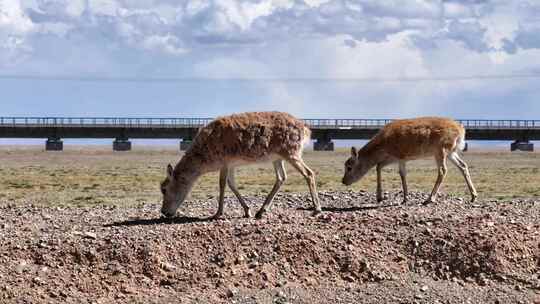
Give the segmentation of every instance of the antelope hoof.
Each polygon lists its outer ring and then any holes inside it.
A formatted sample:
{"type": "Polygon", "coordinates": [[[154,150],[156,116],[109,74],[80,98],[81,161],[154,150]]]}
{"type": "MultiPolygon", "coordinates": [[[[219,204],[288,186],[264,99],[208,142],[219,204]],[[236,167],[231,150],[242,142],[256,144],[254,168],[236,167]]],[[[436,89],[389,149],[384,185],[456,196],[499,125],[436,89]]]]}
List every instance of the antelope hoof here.
{"type": "Polygon", "coordinates": [[[313,213],[312,211],[312,216],[316,216],[322,213],[322,209],[314,209],[313,213]]]}
{"type": "Polygon", "coordinates": [[[407,203],[408,201],[408,199],[404,198],[406,199],[403,199],[401,203],[402,205],[407,203]]]}
{"type": "Polygon", "coordinates": [[[381,196],[382,197],[377,197],[377,202],[379,202],[379,203],[387,199],[387,197],[381,196]]]}
{"type": "Polygon", "coordinates": [[[258,211],[255,216],[256,219],[262,219],[262,217],[265,212],[265,210],[262,210],[262,209],[258,211]]]}
{"type": "Polygon", "coordinates": [[[473,203],[475,202],[478,196],[479,195],[474,194],[476,195],[472,195],[471,200],[470,202],[473,203]]]}
{"type": "Polygon", "coordinates": [[[244,217],[245,218],[251,218],[252,216],[250,209],[245,209],[244,212],[245,212],[244,217]]]}
{"type": "Polygon", "coordinates": [[[427,205],[434,203],[435,203],[435,200],[431,199],[433,198],[429,198],[423,202],[422,205],[426,206],[427,205]]]}
{"type": "Polygon", "coordinates": [[[222,219],[223,215],[222,213],[216,213],[216,214],[210,217],[210,220],[218,220],[222,219]]]}

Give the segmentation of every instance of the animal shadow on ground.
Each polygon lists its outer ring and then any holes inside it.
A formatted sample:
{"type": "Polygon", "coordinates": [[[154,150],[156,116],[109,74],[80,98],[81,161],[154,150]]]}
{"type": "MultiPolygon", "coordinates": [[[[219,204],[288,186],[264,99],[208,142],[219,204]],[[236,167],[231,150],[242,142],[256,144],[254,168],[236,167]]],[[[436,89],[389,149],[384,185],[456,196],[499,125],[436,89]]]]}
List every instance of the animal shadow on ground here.
{"type": "MultiPolygon", "coordinates": [[[[367,204],[365,205],[360,206],[340,207],[322,207],[322,211],[339,213],[348,212],[355,212],[368,210],[386,208],[399,206],[396,204],[386,204],[382,205],[378,204],[367,204]]],[[[298,207],[297,210],[310,211],[314,209],[310,207],[298,207]]]]}
{"type": "Polygon", "coordinates": [[[213,220],[210,218],[204,218],[192,217],[180,216],[182,217],[164,218],[140,219],[129,220],[117,222],[106,224],[102,227],[110,227],[133,226],[144,226],[148,225],[171,224],[186,224],[200,222],[207,222],[213,220]]]}

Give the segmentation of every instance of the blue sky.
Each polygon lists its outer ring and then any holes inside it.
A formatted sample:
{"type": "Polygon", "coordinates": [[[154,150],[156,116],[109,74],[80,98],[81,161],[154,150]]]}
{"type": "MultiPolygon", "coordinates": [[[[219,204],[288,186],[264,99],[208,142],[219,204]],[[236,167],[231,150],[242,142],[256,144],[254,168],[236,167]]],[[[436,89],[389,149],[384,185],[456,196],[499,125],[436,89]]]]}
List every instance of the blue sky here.
{"type": "Polygon", "coordinates": [[[452,0],[445,1],[399,0],[183,0],[0,0],[0,115],[131,116],[214,116],[234,112],[258,110],[283,110],[302,117],[398,118],[425,115],[440,115],[462,118],[540,119],[540,0],[513,1],[452,0]],[[511,76],[492,79],[474,78],[494,75],[511,76]],[[535,75],[539,77],[512,78],[512,75],[535,75]]]}

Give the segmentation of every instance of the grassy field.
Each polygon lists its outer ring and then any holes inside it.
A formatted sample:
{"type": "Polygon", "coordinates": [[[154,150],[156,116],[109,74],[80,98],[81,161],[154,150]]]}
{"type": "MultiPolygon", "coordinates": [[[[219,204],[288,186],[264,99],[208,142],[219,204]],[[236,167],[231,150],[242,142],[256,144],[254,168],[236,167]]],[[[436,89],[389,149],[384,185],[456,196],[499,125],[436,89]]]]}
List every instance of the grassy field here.
{"type": "MultiPolygon", "coordinates": [[[[176,163],[182,154],[172,149],[142,149],[121,153],[112,153],[109,147],[69,147],[63,152],[43,152],[40,147],[0,147],[0,204],[11,203],[56,206],[89,206],[99,204],[123,206],[135,206],[142,203],[160,203],[159,182],[164,178],[166,163],[176,163]]],[[[540,198],[540,153],[513,153],[501,151],[465,152],[464,158],[470,166],[472,178],[482,199],[540,198]]],[[[343,172],[343,163],[349,155],[347,148],[334,152],[320,152],[306,151],[305,156],[306,163],[317,172],[319,190],[342,190],[349,189],[340,183],[343,172]]],[[[274,181],[274,173],[270,163],[238,168],[236,179],[243,194],[263,195],[269,191],[274,181]]],[[[409,162],[409,189],[413,191],[431,191],[436,175],[433,159],[409,162]]],[[[214,199],[217,194],[217,173],[204,175],[197,184],[191,197],[198,199],[214,199]]],[[[449,163],[449,173],[442,187],[443,192],[468,197],[467,189],[462,176],[453,165],[449,163]]],[[[287,165],[289,178],[281,191],[288,192],[307,192],[307,187],[300,175],[287,165]]],[[[383,175],[385,190],[400,189],[400,180],[395,167],[389,167],[383,175]]],[[[375,173],[373,169],[365,179],[350,188],[356,190],[375,191],[375,173]]],[[[229,190],[227,195],[233,196],[229,190]]]]}

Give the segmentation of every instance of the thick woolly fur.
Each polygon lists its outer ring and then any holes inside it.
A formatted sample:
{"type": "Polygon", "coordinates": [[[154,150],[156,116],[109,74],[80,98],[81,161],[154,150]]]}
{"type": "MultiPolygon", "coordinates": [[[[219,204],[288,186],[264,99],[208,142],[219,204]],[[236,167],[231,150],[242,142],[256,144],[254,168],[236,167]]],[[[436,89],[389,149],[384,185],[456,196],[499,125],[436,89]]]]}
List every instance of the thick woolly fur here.
{"type": "Polygon", "coordinates": [[[446,162],[447,158],[463,173],[473,201],[477,198],[477,193],[472,183],[467,165],[459,156],[458,151],[463,149],[465,145],[465,128],[457,122],[448,118],[430,117],[421,117],[423,118],[396,120],[383,127],[363,148],[358,151],[354,148],[351,149],[351,156],[345,163],[345,173],[343,179],[344,184],[349,185],[361,179],[371,168],[376,167],[377,171],[377,197],[379,201],[383,200],[381,172],[383,167],[393,163],[399,163],[399,171],[403,187],[404,201],[407,201],[406,161],[431,156],[435,158],[438,170],[438,176],[434,187],[426,203],[433,202],[441,184],[447,172],[446,162]]]}
{"type": "Polygon", "coordinates": [[[218,169],[227,164],[238,164],[270,161],[280,158],[285,159],[296,156],[301,156],[304,143],[310,140],[310,131],[303,121],[297,119],[289,114],[280,112],[251,112],[221,117],[216,119],[200,130],[194,141],[192,146],[186,153],[186,160],[196,161],[204,173],[218,169]]]}
{"type": "Polygon", "coordinates": [[[447,118],[429,117],[422,117],[424,118],[396,120],[388,124],[378,132],[374,138],[359,152],[363,154],[379,153],[383,151],[389,155],[400,160],[409,160],[434,155],[444,149],[447,153],[455,151],[460,148],[459,144],[464,143],[465,131],[464,127],[456,121],[447,118]]]}
{"type": "Polygon", "coordinates": [[[196,179],[201,175],[208,172],[220,170],[220,192],[218,210],[213,217],[217,218],[222,216],[225,185],[229,186],[244,209],[246,218],[251,216],[249,208],[238,191],[234,179],[234,167],[252,163],[273,161],[276,177],[276,182],[256,216],[260,218],[270,206],[274,196],[287,177],[284,167],[284,161],[288,162],[303,175],[307,182],[312,198],[315,214],[321,211],[316,188],[314,172],[305,165],[302,159],[303,145],[310,140],[311,132],[304,122],[295,118],[289,114],[281,112],[250,112],[221,117],[216,119],[199,131],[191,147],[173,170],[169,165],[167,178],[160,187],[164,195],[162,213],[167,216],[173,216],[179,206],[191,190],[196,179]]]}

